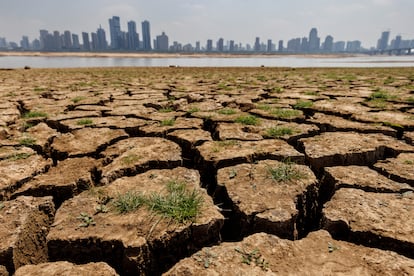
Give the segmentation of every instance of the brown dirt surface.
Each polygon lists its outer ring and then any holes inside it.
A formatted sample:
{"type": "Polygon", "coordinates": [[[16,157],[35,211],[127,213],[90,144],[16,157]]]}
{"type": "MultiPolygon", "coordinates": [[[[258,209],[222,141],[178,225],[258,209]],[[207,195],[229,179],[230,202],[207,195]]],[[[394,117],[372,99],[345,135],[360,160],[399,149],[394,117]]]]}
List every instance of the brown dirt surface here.
{"type": "Polygon", "coordinates": [[[56,275],[70,275],[87,276],[91,275],[110,276],[114,276],[118,275],[114,269],[107,264],[102,262],[98,263],[92,263],[81,265],[77,265],[67,262],[64,261],[60,262],[50,263],[46,263],[35,265],[27,265],[20,268],[16,271],[15,276],[23,276],[56,275]]]}
{"type": "Polygon", "coordinates": [[[401,153],[395,158],[391,158],[384,160],[380,161],[374,165],[374,168],[381,171],[384,174],[391,178],[401,182],[407,183],[414,187],[414,153],[401,153]]]}
{"type": "Polygon", "coordinates": [[[358,246],[351,243],[335,240],[331,238],[328,232],[320,230],[299,241],[292,241],[284,240],[272,235],[261,233],[246,237],[243,241],[235,243],[224,243],[218,246],[203,249],[192,256],[181,261],[164,275],[174,276],[183,275],[340,275],[411,275],[414,271],[414,260],[400,256],[394,253],[358,246]]]}
{"type": "Polygon", "coordinates": [[[343,188],[336,192],[332,199],[323,207],[323,218],[322,223],[324,228],[331,232],[335,238],[342,238],[347,237],[355,242],[366,244],[374,243],[381,248],[391,248],[400,253],[414,258],[414,192],[410,191],[403,193],[372,193],[354,189],[343,188]]]}
{"type": "Polygon", "coordinates": [[[124,273],[153,273],[183,255],[200,248],[205,244],[217,242],[220,230],[223,223],[223,218],[205,191],[200,188],[199,173],[195,171],[179,167],[172,170],[152,170],[134,177],[119,178],[109,185],[87,191],[65,202],[57,211],[55,221],[47,238],[48,242],[49,254],[53,260],[70,259],[76,262],[87,260],[94,261],[99,256],[124,273]],[[203,200],[202,211],[192,223],[181,224],[153,213],[150,209],[143,207],[125,214],[120,214],[116,207],[116,203],[119,196],[133,193],[148,196],[166,193],[166,185],[172,181],[185,183],[188,190],[198,191],[203,200]],[[82,214],[88,214],[94,221],[94,225],[81,226],[82,222],[78,217],[82,214]],[[98,212],[97,206],[106,206],[107,211],[98,212]],[[108,250],[108,246],[114,248],[115,256],[108,250]],[[102,203],[103,198],[108,199],[106,203],[102,203]],[[87,256],[83,256],[86,252],[87,256]]]}
{"type": "Polygon", "coordinates": [[[0,237],[14,235],[19,242],[1,242],[7,249],[0,254],[0,265],[12,276],[16,267],[43,262],[46,269],[78,271],[82,265],[96,262],[105,270],[110,265],[120,275],[160,275],[188,256],[193,263],[189,268],[179,268],[188,275],[245,273],[249,275],[274,274],[313,274],[371,274],[412,275],[413,246],[412,215],[414,134],[414,68],[204,68],[170,67],[164,68],[95,68],[2,70],[0,80],[0,237]],[[173,216],[179,217],[194,211],[192,219],[176,221],[154,212],[166,198],[180,204],[184,191],[196,193],[203,202],[201,210],[180,209],[173,216]],[[234,251],[250,235],[262,231],[259,251],[234,251]],[[229,250],[221,269],[211,262],[208,253],[221,243],[229,250]],[[186,188],[173,192],[173,181],[186,182],[186,188]],[[262,271],[261,253],[270,264],[268,271],[262,271]],[[121,213],[117,208],[140,207],[127,213],[121,213]],[[320,229],[328,229],[332,237],[320,229]]]}
{"type": "Polygon", "coordinates": [[[48,256],[46,242],[46,235],[54,217],[55,209],[51,197],[19,197],[18,199],[4,202],[0,211],[0,262],[7,268],[10,273],[21,266],[28,264],[37,264],[48,260],[48,256]]]}

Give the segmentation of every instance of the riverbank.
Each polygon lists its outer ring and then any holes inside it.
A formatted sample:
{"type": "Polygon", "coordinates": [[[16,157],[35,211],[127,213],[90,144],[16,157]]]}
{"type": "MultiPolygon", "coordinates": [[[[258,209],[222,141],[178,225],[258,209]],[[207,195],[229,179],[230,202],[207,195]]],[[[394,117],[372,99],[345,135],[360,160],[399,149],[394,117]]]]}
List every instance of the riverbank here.
{"type": "Polygon", "coordinates": [[[262,53],[258,54],[254,53],[248,53],[244,54],[234,53],[231,54],[227,53],[169,53],[143,52],[47,52],[25,51],[0,51],[0,56],[22,56],[55,57],[89,57],[94,58],[98,57],[105,58],[257,58],[270,57],[268,58],[289,57],[297,57],[320,58],[333,58],[367,56],[362,54],[299,54],[277,53],[262,53]]]}
{"type": "Polygon", "coordinates": [[[313,275],[341,273],[347,275],[414,275],[414,86],[414,68],[194,68],[176,67],[117,68],[3,70],[0,79],[0,269],[1,275],[53,275],[62,273],[100,275],[227,275],[308,274],[313,275]]]}

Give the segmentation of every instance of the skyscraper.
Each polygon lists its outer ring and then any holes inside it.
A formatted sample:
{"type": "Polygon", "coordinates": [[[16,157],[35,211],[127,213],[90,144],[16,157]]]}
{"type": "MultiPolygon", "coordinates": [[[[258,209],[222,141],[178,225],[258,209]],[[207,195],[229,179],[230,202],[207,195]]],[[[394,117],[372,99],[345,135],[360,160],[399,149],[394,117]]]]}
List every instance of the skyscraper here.
{"type": "Polygon", "coordinates": [[[87,51],[90,51],[91,49],[90,41],[89,38],[89,34],[86,32],[82,32],[83,49],[87,51]]]}
{"type": "Polygon", "coordinates": [[[120,48],[120,44],[119,42],[121,35],[120,21],[120,17],[116,16],[113,16],[113,17],[109,19],[110,32],[111,46],[112,49],[118,49],[120,48]]]}
{"type": "Polygon", "coordinates": [[[221,38],[217,41],[216,47],[218,52],[223,52],[224,50],[224,40],[225,39],[221,38]]]}
{"type": "Polygon", "coordinates": [[[129,21],[128,24],[128,31],[127,35],[128,39],[128,48],[131,50],[137,50],[139,47],[139,37],[136,28],[136,22],[132,21],[129,21]]]}
{"type": "Polygon", "coordinates": [[[162,32],[162,34],[156,37],[156,50],[161,51],[168,51],[169,47],[169,39],[165,32],[162,32]]]}
{"type": "Polygon", "coordinates": [[[309,51],[312,52],[316,52],[320,50],[320,39],[317,34],[317,30],[316,28],[312,28],[309,35],[309,51]]]}
{"type": "Polygon", "coordinates": [[[97,42],[96,49],[99,50],[106,50],[108,46],[107,44],[106,35],[106,34],[103,28],[100,26],[97,31],[97,42]]]}
{"type": "Polygon", "coordinates": [[[325,40],[324,43],[323,48],[324,52],[332,52],[333,50],[333,42],[334,40],[332,36],[328,35],[325,40]]]}
{"type": "Polygon", "coordinates": [[[385,31],[383,32],[382,33],[381,37],[378,41],[377,48],[379,50],[386,50],[388,47],[389,38],[390,34],[390,31],[385,31]]]}
{"type": "Polygon", "coordinates": [[[213,40],[209,39],[207,41],[206,49],[209,53],[210,52],[213,50],[213,40]]]}
{"type": "Polygon", "coordinates": [[[254,46],[254,51],[258,52],[259,51],[261,50],[260,39],[261,38],[257,37],[256,38],[254,46]]]}
{"type": "Polygon", "coordinates": [[[67,49],[71,49],[73,46],[72,40],[72,36],[70,31],[66,30],[65,32],[64,30],[64,47],[67,49]]]}
{"type": "Polygon", "coordinates": [[[143,50],[148,51],[149,51],[152,49],[151,44],[150,26],[150,22],[146,20],[142,22],[142,27],[143,45],[143,50]]]}

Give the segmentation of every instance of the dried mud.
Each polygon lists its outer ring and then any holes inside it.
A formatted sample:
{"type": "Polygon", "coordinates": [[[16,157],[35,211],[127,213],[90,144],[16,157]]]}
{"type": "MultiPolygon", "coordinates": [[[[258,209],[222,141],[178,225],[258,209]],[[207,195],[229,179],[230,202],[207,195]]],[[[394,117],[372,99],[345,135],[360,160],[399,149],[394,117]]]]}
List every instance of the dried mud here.
{"type": "Polygon", "coordinates": [[[283,274],[414,275],[414,68],[338,69],[243,68],[172,68],[39,69],[2,71],[0,78],[0,274],[32,275],[68,273],[80,275],[268,275],[283,274]],[[154,199],[168,196],[174,186],[199,198],[201,209],[189,219],[178,220],[156,212],[154,199]],[[121,196],[139,195],[141,201],[134,210],[123,213],[119,208],[121,196]]]}

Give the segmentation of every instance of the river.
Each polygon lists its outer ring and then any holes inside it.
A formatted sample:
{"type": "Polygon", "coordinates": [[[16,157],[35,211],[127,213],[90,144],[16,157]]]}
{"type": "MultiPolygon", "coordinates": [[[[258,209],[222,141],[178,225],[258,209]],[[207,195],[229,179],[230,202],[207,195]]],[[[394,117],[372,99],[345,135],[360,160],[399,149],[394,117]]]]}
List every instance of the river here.
{"type": "Polygon", "coordinates": [[[262,66],[271,67],[293,67],[297,68],[306,67],[341,67],[345,68],[362,67],[414,67],[414,56],[355,56],[333,57],[291,56],[275,55],[263,57],[254,56],[250,57],[210,57],[206,56],[196,57],[128,57],[92,57],[62,56],[0,56],[0,68],[22,68],[26,66],[33,68],[66,68],[89,67],[164,67],[169,66],[192,67],[258,67],[262,66]]]}

